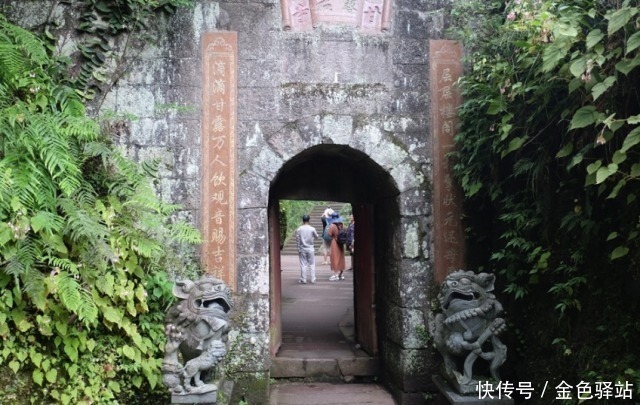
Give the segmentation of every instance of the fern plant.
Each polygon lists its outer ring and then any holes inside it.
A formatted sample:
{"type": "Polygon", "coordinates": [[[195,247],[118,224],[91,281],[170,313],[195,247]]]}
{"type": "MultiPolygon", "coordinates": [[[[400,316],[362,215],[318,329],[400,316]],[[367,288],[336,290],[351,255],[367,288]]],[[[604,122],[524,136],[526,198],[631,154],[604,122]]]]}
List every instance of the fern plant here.
{"type": "Polygon", "coordinates": [[[0,14],[0,338],[4,342],[0,351],[0,365],[19,375],[28,375],[32,382],[26,395],[16,396],[37,403],[54,400],[63,403],[115,403],[142,388],[151,392],[158,384],[163,333],[162,316],[170,295],[165,273],[176,265],[176,246],[200,243],[199,231],[187,224],[170,218],[180,207],[159,201],[149,181],[157,168],[153,162],[139,165],[125,158],[101,131],[99,124],[86,116],[79,93],[69,86],[58,61],[50,56],[44,43],[29,32],[11,24],[0,14]]]}

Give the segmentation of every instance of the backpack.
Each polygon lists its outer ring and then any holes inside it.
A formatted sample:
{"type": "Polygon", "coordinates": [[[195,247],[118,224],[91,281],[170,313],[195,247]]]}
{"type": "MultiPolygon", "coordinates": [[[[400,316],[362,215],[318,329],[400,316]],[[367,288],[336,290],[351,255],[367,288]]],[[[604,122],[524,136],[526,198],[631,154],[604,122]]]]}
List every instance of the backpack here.
{"type": "Polygon", "coordinates": [[[329,242],[333,239],[332,238],[329,234],[330,223],[325,228],[323,232],[322,237],[324,241],[329,242]]]}
{"type": "Polygon", "coordinates": [[[348,240],[348,234],[346,229],[344,228],[342,228],[339,232],[337,239],[337,242],[340,244],[346,244],[348,240]]]}
{"type": "Polygon", "coordinates": [[[347,228],[347,233],[348,237],[347,238],[347,245],[349,246],[353,244],[354,240],[355,226],[354,224],[350,224],[347,228]]]}

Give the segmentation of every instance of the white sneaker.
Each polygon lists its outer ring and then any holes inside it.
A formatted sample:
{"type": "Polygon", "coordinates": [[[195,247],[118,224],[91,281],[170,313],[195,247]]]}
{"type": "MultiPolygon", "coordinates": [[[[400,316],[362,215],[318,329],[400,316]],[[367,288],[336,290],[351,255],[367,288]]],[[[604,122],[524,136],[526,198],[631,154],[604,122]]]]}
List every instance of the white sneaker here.
{"type": "Polygon", "coordinates": [[[302,284],[306,284],[307,282],[303,280],[299,280],[299,283],[302,284]]]}
{"type": "Polygon", "coordinates": [[[338,281],[339,279],[340,278],[336,275],[334,275],[330,277],[329,280],[332,281],[338,281]]]}
{"type": "Polygon", "coordinates": [[[346,278],[343,276],[339,276],[340,281],[341,280],[344,280],[346,278]]]}
{"type": "Polygon", "coordinates": [[[311,284],[315,284],[316,283],[316,279],[312,279],[311,282],[311,284]]]}

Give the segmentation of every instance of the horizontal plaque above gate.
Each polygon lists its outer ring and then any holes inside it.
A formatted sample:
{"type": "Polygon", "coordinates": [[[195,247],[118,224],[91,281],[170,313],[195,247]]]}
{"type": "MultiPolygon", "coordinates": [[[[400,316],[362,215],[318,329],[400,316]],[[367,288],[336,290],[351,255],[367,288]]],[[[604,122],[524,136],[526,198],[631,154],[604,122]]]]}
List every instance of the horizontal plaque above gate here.
{"type": "Polygon", "coordinates": [[[388,30],[390,25],[390,14],[391,0],[281,0],[284,29],[294,31],[309,31],[321,23],[349,25],[357,27],[361,32],[370,33],[378,33],[388,30]]]}

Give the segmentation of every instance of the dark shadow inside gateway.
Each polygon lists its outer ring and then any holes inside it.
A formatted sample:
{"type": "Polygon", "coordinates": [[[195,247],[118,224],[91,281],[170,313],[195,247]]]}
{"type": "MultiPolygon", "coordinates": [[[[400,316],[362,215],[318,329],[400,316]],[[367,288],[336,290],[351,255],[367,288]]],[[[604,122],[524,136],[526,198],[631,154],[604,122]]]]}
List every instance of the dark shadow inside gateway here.
{"type": "Polygon", "coordinates": [[[299,200],[342,201],[353,203],[367,203],[377,205],[387,205],[399,194],[389,173],[378,165],[363,153],[347,146],[328,144],[313,147],[306,150],[294,157],[284,165],[272,184],[270,194],[271,201],[284,199],[299,200]]]}

